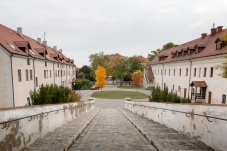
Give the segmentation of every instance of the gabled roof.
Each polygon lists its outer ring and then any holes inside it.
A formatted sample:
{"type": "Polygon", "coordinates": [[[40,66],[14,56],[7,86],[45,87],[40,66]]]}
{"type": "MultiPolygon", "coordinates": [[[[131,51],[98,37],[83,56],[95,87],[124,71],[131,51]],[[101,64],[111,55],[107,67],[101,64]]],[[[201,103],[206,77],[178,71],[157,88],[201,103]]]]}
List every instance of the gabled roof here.
{"type": "MultiPolygon", "coordinates": [[[[58,58],[59,57],[61,57],[63,60],[65,56],[52,48],[48,46],[45,46],[41,43],[40,43],[33,39],[25,35],[22,36],[17,33],[17,31],[11,29],[5,26],[0,24],[0,43],[5,49],[11,53],[26,56],[30,56],[34,58],[37,58],[41,59],[46,60],[46,59],[53,62],[59,62],[69,64],[65,61],[60,61],[58,58]],[[24,47],[29,49],[28,54],[25,54],[27,53],[20,48],[22,48],[24,47]],[[56,57],[57,57],[57,58],[53,58],[56,57]]],[[[73,62],[70,62],[70,64],[75,65],[73,63],[73,62]]]]}
{"type": "Polygon", "coordinates": [[[205,37],[201,37],[188,42],[182,44],[171,48],[163,51],[158,55],[166,54],[170,54],[168,56],[165,60],[159,60],[159,57],[157,56],[150,62],[151,66],[153,64],[157,64],[171,62],[186,60],[190,59],[203,57],[216,55],[220,55],[224,53],[226,53],[227,46],[222,47],[220,50],[216,50],[216,43],[215,43],[218,38],[223,39],[223,35],[227,33],[227,29],[224,29],[222,30],[218,32],[218,31],[213,35],[206,35],[205,37]],[[189,55],[181,55],[183,56],[173,58],[171,55],[172,52],[175,53],[178,51],[183,49],[184,50],[185,48],[193,50],[195,49],[195,46],[197,46],[201,48],[203,48],[203,50],[198,53],[192,53],[189,55]]]}

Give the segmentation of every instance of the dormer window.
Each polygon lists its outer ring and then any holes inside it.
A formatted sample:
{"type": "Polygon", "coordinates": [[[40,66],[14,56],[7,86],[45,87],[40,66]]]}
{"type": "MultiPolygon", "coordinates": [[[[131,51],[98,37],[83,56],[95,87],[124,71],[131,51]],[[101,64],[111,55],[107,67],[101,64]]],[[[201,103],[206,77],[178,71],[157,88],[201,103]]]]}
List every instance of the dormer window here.
{"type": "Polygon", "coordinates": [[[179,55],[177,51],[176,53],[176,57],[179,57],[179,55]]]}
{"type": "Polygon", "coordinates": [[[200,48],[196,47],[195,52],[196,54],[199,53],[199,49],[200,48]]]}
{"type": "Polygon", "coordinates": [[[188,48],[187,54],[190,55],[191,53],[190,48],[188,48]]]}
{"type": "Polygon", "coordinates": [[[220,50],[222,47],[222,43],[217,43],[216,46],[216,50],[220,50]]]}

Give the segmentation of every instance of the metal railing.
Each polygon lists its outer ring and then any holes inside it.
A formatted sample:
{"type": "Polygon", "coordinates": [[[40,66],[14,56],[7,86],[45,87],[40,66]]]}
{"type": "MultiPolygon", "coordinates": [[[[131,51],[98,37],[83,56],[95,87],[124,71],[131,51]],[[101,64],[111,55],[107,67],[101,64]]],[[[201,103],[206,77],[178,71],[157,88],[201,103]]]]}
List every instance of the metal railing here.
{"type": "Polygon", "coordinates": [[[213,122],[213,121],[209,119],[215,119],[225,121],[227,121],[227,119],[217,117],[205,115],[193,113],[191,112],[187,112],[175,110],[168,109],[156,107],[152,107],[143,105],[140,105],[136,104],[136,105],[145,107],[150,108],[154,108],[155,110],[159,109],[164,111],[162,112],[169,111],[170,111],[174,114],[179,113],[186,114],[186,117],[190,117],[190,115],[193,116],[195,115],[196,116],[206,117],[209,122],[213,122]]]}
{"type": "MultiPolygon", "coordinates": [[[[66,108],[54,110],[46,112],[42,112],[38,114],[35,114],[31,115],[18,118],[14,119],[1,122],[0,123],[2,125],[2,129],[5,129],[8,123],[24,119],[29,118],[28,121],[30,121],[34,118],[32,117],[39,116],[44,115],[42,116],[47,117],[49,113],[55,112],[55,114],[58,114],[59,111],[61,111],[65,112],[65,110],[70,109],[68,110],[75,109],[86,106],[88,105],[80,105],[78,106],[77,106],[66,108]]],[[[93,103],[88,104],[91,105],[95,103],[93,103]]]]}

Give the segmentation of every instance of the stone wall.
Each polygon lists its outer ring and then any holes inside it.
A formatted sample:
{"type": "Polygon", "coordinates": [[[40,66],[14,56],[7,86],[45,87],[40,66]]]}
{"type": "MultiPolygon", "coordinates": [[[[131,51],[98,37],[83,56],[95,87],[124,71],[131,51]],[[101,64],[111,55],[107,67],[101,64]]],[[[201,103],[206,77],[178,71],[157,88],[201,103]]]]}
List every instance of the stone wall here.
{"type": "Polygon", "coordinates": [[[56,128],[61,126],[67,122],[70,121],[94,108],[94,101],[95,100],[91,101],[71,103],[52,105],[33,106],[25,107],[8,108],[0,109],[0,138],[0,146],[1,150],[10,151],[23,150],[24,147],[28,147],[30,145],[38,138],[43,136],[49,132],[55,130],[56,128]]]}
{"type": "Polygon", "coordinates": [[[207,105],[185,104],[179,104],[147,102],[135,102],[125,101],[125,108],[133,112],[153,120],[154,121],[167,126],[174,129],[178,131],[189,135],[190,137],[194,137],[201,141],[212,148],[216,150],[227,150],[227,142],[226,144],[227,136],[227,106],[225,105],[207,105]]]}

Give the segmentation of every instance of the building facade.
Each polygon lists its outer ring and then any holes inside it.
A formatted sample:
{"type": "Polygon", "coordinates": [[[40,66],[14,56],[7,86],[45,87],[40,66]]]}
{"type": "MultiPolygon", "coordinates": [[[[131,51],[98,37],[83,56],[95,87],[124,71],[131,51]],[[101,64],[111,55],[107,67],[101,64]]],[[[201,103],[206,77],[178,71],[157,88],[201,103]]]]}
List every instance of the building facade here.
{"type": "Polygon", "coordinates": [[[7,107],[23,106],[28,105],[31,103],[29,92],[35,90],[37,91],[42,84],[55,84],[59,86],[63,86],[71,88],[72,84],[72,81],[75,81],[76,73],[76,67],[74,63],[74,60],[67,57],[63,54],[61,49],[58,51],[56,45],[52,48],[47,45],[47,41],[41,42],[41,37],[35,40],[27,36],[22,34],[22,28],[17,28],[17,32],[11,29],[0,24],[0,89],[0,108],[7,107]]]}
{"type": "MultiPolygon", "coordinates": [[[[178,96],[185,98],[191,98],[193,102],[203,102],[207,103],[216,104],[226,103],[227,87],[227,79],[221,77],[219,74],[223,72],[221,69],[216,69],[217,65],[222,65],[226,60],[225,58],[227,49],[226,42],[222,37],[227,33],[227,29],[222,30],[222,26],[211,29],[211,33],[209,35],[203,33],[200,38],[196,39],[163,51],[157,56],[152,60],[149,66],[154,76],[154,80],[149,82],[145,82],[145,86],[147,85],[160,86],[160,88],[168,87],[168,90],[171,91],[177,92],[178,96]]],[[[151,73],[145,72],[148,76],[151,73]]]]}

